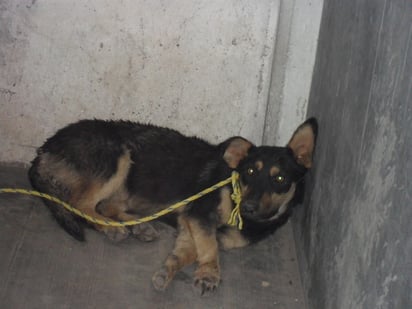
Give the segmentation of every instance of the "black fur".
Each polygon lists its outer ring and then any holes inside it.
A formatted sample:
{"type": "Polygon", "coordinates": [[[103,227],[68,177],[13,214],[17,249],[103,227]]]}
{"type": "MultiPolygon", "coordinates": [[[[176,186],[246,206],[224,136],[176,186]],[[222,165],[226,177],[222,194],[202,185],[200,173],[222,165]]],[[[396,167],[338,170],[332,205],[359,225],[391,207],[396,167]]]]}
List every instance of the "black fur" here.
{"type": "MultiPolygon", "coordinates": [[[[191,224],[219,240],[223,247],[228,246],[223,239],[235,230],[244,241],[242,245],[261,240],[286,222],[303,192],[303,177],[311,164],[312,154],[317,133],[317,121],[312,117],[301,125],[296,131],[287,147],[255,146],[241,137],[233,137],[216,146],[195,137],[187,137],[174,130],[150,125],[124,121],[83,120],[60,129],[55,135],[51,137],[40,147],[29,171],[29,178],[33,187],[39,191],[50,194],[66,202],[76,201],[75,197],[81,195],[95,184],[106,184],[118,173],[121,157],[128,153],[131,164],[127,168],[124,180],[119,191],[126,191],[127,207],[127,212],[145,216],[192,195],[230,176],[234,169],[240,173],[242,192],[241,214],[244,221],[244,227],[240,232],[222,221],[222,207],[228,207],[231,200],[224,202],[221,193],[223,189],[219,189],[188,205],[180,215],[191,224]],[[304,128],[312,132],[312,141],[306,142],[296,138],[304,128]]],[[[57,221],[68,233],[78,240],[84,240],[83,220],[61,207],[47,201],[46,204],[57,221]]],[[[197,279],[201,286],[213,290],[220,281],[218,275],[211,284],[210,277],[197,279]]],[[[162,290],[173,275],[162,271],[155,280],[162,290]]],[[[100,200],[92,207],[98,210],[107,200],[100,200]]],[[[176,222],[170,214],[166,219],[176,222]]],[[[226,190],[232,191],[231,185],[227,185],[226,190]]]]}
{"type": "MultiPolygon", "coordinates": [[[[127,189],[157,203],[172,203],[198,192],[205,185],[213,184],[213,181],[207,181],[207,177],[216,170],[223,169],[219,176],[226,177],[230,175],[230,170],[226,165],[221,157],[221,149],[195,137],[188,138],[171,129],[125,121],[82,120],[60,130],[53,136],[47,140],[43,146],[38,149],[38,156],[45,153],[52,154],[64,161],[84,177],[100,177],[108,179],[116,172],[117,160],[126,148],[131,150],[132,168],[127,179],[127,189]],[[204,179],[197,177],[202,174],[204,179]]],[[[63,200],[68,201],[69,190],[52,179],[53,175],[38,175],[39,156],[32,163],[29,173],[29,178],[33,187],[37,190],[53,195],[63,200]]],[[[84,233],[78,222],[85,222],[59,206],[55,205],[51,202],[46,202],[57,221],[69,234],[80,240],[84,240],[84,233]]]]}

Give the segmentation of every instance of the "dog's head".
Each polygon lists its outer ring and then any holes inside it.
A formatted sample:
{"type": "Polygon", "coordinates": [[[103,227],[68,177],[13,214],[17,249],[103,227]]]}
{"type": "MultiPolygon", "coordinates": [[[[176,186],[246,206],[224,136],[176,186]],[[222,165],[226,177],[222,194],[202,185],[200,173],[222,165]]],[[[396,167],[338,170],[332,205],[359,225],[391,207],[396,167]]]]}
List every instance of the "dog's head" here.
{"type": "Polygon", "coordinates": [[[269,221],[274,220],[286,212],[289,203],[294,196],[298,183],[302,180],[305,173],[312,165],[312,158],[316,140],[317,132],[317,123],[315,119],[311,118],[298,127],[286,147],[271,147],[267,146],[255,147],[249,142],[240,138],[236,138],[230,142],[225,152],[224,157],[229,166],[238,170],[240,177],[240,181],[242,192],[241,212],[242,216],[255,221],[269,221]]]}

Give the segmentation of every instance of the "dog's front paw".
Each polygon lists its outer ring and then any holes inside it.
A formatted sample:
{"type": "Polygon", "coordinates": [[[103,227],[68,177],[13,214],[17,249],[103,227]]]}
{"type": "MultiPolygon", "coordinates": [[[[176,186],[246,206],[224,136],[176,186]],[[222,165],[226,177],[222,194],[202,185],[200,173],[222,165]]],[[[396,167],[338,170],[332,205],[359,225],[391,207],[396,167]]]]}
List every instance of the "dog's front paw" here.
{"type": "Polygon", "coordinates": [[[213,292],[216,290],[220,282],[220,276],[214,272],[210,273],[207,272],[205,273],[196,274],[194,280],[194,286],[197,292],[202,296],[208,293],[213,292]]]}
{"type": "Polygon", "coordinates": [[[155,289],[159,291],[164,291],[170,283],[171,279],[166,267],[163,267],[155,273],[152,278],[152,283],[155,289]]]}
{"type": "Polygon", "coordinates": [[[159,232],[149,223],[142,223],[140,224],[134,225],[131,230],[133,236],[142,241],[149,242],[154,240],[158,238],[159,236],[159,232]]]}

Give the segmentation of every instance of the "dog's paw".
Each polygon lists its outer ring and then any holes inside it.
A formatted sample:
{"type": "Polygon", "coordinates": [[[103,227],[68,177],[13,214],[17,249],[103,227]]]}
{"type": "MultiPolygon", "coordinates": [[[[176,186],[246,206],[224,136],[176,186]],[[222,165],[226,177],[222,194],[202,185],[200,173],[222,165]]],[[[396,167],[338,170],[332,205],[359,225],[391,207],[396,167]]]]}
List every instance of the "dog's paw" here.
{"type": "Polygon", "coordinates": [[[114,242],[119,242],[125,239],[129,236],[130,232],[126,227],[105,227],[102,230],[109,239],[114,242]]]}
{"type": "Polygon", "coordinates": [[[220,277],[215,274],[211,274],[205,273],[201,275],[196,275],[194,279],[194,286],[196,291],[202,296],[209,293],[214,292],[217,288],[220,282],[220,277]]]}
{"type": "Polygon", "coordinates": [[[155,289],[159,291],[164,291],[170,283],[171,279],[167,270],[166,267],[163,267],[155,273],[152,278],[152,283],[155,289]]]}
{"type": "Polygon", "coordinates": [[[145,242],[150,242],[158,238],[159,238],[159,232],[149,223],[142,223],[140,224],[134,225],[131,229],[132,235],[138,239],[145,242]]]}

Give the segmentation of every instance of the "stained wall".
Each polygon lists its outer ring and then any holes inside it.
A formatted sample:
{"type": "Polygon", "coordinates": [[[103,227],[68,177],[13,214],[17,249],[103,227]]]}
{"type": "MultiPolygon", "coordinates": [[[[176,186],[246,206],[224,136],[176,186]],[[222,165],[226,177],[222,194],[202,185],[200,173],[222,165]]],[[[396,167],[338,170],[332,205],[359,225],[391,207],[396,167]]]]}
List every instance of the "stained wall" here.
{"type": "Polygon", "coordinates": [[[127,0],[122,2],[97,0],[87,1],[18,1],[6,0],[0,2],[0,161],[28,162],[34,156],[34,149],[59,128],[66,124],[82,118],[127,119],[172,127],[190,135],[197,135],[213,142],[219,142],[232,135],[243,135],[258,144],[262,139],[279,13],[279,1],[270,0],[258,1],[143,1],[127,0]]]}
{"type": "Polygon", "coordinates": [[[311,309],[349,309],[354,308],[376,309],[391,308],[403,309],[412,308],[412,160],[412,3],[408,0],[378,1],[374,0],[325,0],[319,38],[319,43],[309,104],[308,113],[319,118],[320,132],[315,159],[315,166],[308,179],[308,190],[304,207],[299,208],[294,222],[302,269],[301,273],[311,309]]]}

